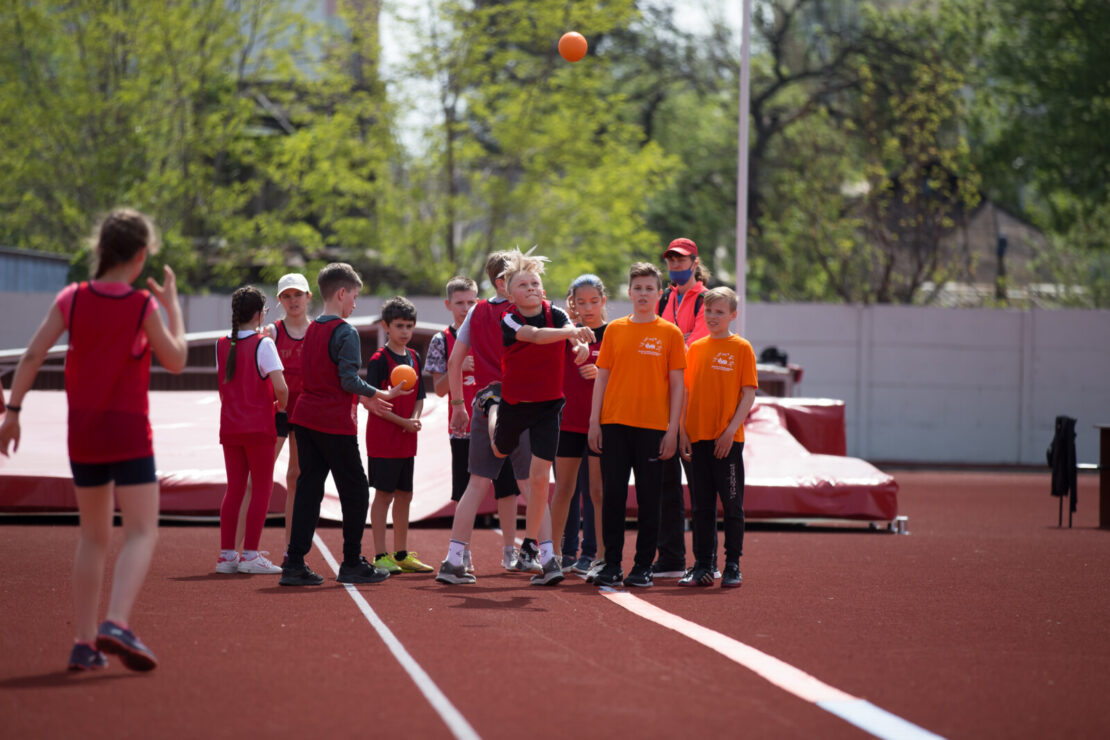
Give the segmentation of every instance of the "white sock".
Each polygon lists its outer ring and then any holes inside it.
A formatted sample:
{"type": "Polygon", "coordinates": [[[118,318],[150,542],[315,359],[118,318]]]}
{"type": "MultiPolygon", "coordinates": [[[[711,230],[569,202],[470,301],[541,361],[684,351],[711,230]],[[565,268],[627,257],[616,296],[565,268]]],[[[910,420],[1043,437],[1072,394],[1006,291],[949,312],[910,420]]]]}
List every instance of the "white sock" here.
{"type": "Polygon", "coordinates": [[[258,550],[244,550],[242,553],[242,560],[255,560],[258,556],[258,550]]]}
{"type": "Polygon", "coordinates": [[[233,561],[238,559],[238,554],[236,550],[232,549],[233,550],[221,550],[221,558],[227,561],[233,561]]]}
{"type": "Polygon", "coordinates": [[[467,543],[452,539],[449,543],[449,547],[447,557],[447,561],[454,566],[461,565],[463,561],[463,553],[467,547],[467,543]]]}
{"type": "Polygon", "coordinates": [[[540,563],[545,563],[549,560],[554,557],[554,553],[552,541],[548,540],[537,543],[539,544],[540,558],[540,563]]]}

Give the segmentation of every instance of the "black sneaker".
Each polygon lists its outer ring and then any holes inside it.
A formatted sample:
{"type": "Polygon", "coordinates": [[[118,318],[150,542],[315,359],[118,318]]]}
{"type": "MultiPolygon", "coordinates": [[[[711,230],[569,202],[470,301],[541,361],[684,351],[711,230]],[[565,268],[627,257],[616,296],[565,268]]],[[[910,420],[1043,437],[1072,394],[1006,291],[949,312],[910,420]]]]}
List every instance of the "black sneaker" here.
{"type": "Polygon", "coordinates": [[[738,563],[727,563],[722,575],[721,588],[736,588],[742,586],[742,575],[738,563]]]}
{"type": "Polygon", "coordinates": [[[595,586],[604,587],[615,587],[620,586],[623,580],[623,574],[619,567],[613,567],[605,566],[594,578],[593,582],[595,586]]]}
{"type": "Polygon", "coordinates": [[[711,586],[714,580],[713,573],[709,568],[697,563],[678,582],[678,586],[711,586]]]}
{"type": "Polygon", "coordinates": [[[488,416],[491,407],[501,401],[501,382],[494,382],[481,389],[475,396],[476,406],[481,409],[488,416]]]}
{"type": "Polygon", "coordinates": [[[323,584],[323,577],[313,571],[305,564],[295,565],[291,565],[287,563],[282,568],[282,574],[278,585],[285,586],[311,586],[323,584]]]}
{"type": "Polygon", "coordinates": [[[666,578],[682,578],[686,573],[686,569],[684,563],[666,564],[658,561],[652,565],[650,570],[653,577],[666,578]]]}
{"type": "Polygon", "coordinates": [[[96,642],[96,649],[102,652],[118,655],[126,667],[135,671],[149,671],[157,667],[157,660],[153,654],[130,630],[110,621],[105,621],[99,626],[96,642]]]}
{"type": "Polygon", "coordinates": [[[645,588],[653,586],[653,581],[652,570],[648,567],[635,565],[623,582],[626,587],[638,587],[645,588]]]}
{"type": "Polygon", "coordinates": [[[336,580],[341,583],[377,583],[386,580],[390,575],[387,570],[376,568],[367,561],[365,557],[360,557],[359,562],[353,565],[341,564],[338,575],[336,580]]]}
{"type": "Polygon", "coordinates": [[[84,671],[104,668],[108,666],[108,661],[105,655],[89,643],[75,643],[72,649],[67,668],[71,671],[84,671]]]}

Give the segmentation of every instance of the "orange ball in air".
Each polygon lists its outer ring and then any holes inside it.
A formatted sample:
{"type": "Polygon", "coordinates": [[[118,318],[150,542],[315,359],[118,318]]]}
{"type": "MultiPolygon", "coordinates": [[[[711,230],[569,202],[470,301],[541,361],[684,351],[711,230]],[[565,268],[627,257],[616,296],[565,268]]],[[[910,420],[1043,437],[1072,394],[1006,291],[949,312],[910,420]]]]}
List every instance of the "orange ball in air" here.
{"type": "Polygon", "coordinates": [[[561,56],[568,62],[576,62],[582,59],[586,55],[588,48],[588,44],[585,38],[579,33],[573,31],[564,34],[560,39],[558,43],[558,49],[561,56]]]}
{"type": "Polygon", "coordinates": [[[390,378],[391,386],[399,386],[407,390],[415,387],[417,380],[417,374],[413,367],[406,365],[398,365],[391,371],[390,378]]]}

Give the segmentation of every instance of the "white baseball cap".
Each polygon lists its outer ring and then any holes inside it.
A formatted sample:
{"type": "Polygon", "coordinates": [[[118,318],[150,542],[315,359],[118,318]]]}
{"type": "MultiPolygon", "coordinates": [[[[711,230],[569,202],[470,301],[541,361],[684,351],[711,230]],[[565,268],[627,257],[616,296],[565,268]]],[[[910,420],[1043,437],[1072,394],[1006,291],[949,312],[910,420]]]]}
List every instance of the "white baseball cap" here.
{"type": "Polygon", "coordinates": [[[277,290],[277,295],[279,298],[283,291],[290,289],[298,289],[306,293],[311,293],[307,280],[301,273],[290,273],[281,277],[278,283],[277,290]]]}

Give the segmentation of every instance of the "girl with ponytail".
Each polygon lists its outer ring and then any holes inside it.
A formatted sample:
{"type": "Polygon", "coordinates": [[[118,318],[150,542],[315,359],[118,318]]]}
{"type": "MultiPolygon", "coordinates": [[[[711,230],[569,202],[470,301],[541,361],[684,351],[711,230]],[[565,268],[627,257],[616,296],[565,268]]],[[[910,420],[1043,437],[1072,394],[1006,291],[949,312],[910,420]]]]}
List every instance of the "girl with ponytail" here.
{"type": "Polygon", "coordinates": [[[220,554],[214,570],[218,573],[281,574],[281,568],[270,562],[258,548],[273,487],[274,449],[277,436],[274,412],[284,410],[289,395],[283,372],[283,367],[273,340],[259,333],[266,310],[264,296],[257,288],[247,286],[239,289],[232,296],[231,334],[217,341],[219,392],[221,401],[220,442],[223,447],[227,479],[227,487],[220,509],[220,554]],[[236,530],[241,506],[246,495],[248,474],[251,482],[250,502],[247,508],[242,555],[236,550],[236,530]]]}

